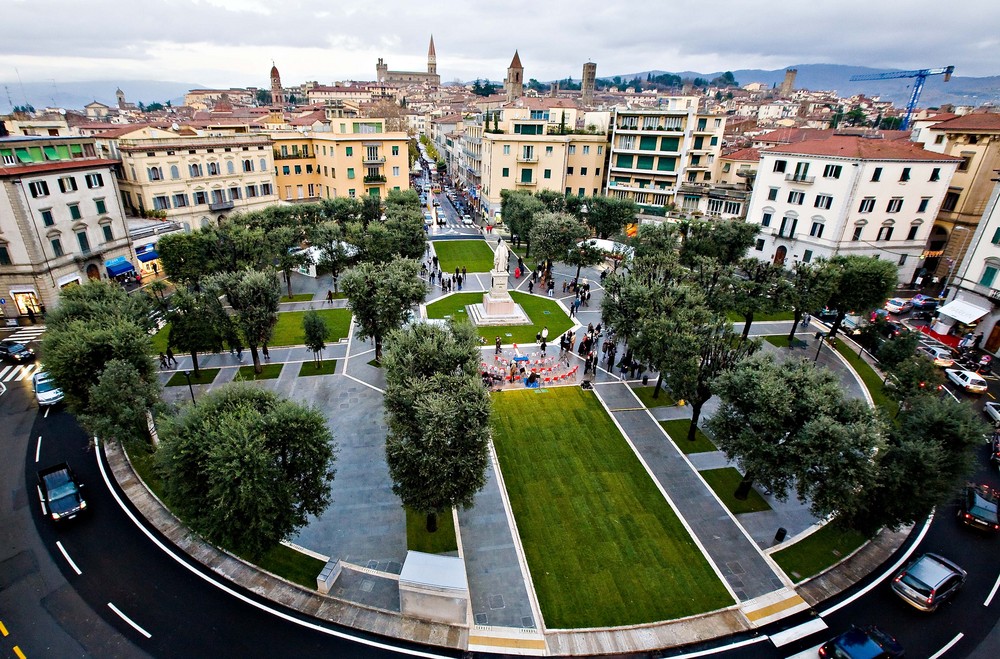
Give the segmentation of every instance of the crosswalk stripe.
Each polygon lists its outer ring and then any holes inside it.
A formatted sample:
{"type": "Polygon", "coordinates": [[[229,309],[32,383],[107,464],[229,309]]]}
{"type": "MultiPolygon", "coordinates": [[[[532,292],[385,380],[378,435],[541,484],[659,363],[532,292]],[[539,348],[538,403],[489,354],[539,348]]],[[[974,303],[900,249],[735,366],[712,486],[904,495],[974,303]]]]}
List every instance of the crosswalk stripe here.
{"type": "MultiPolygon", "coordinates": [[[[9,382],[13,380],[20,381],[30,378],[39,367],[37,364],[17,365],[3,380],[3,382],[9,382]]],[[[0,378],[2,378],[6,369],[2,372],[0,372],[0,378]]]]}
{"type": "Polygon", "coordinates": [[[8,366],[3,367],[3,368],[0,372],[0,378],[1,380],[12,367],[8,365],[8,366]]]}
{"type": "MultiPolygon", "coordinates": [[[[15,377],[26,367],[19,365],[14,368],[10,373],[3,381],[5,382],[9,382],[15,379],[15,377]]],[[[16,378],[20,381],[20,376],[16,378]]]]}

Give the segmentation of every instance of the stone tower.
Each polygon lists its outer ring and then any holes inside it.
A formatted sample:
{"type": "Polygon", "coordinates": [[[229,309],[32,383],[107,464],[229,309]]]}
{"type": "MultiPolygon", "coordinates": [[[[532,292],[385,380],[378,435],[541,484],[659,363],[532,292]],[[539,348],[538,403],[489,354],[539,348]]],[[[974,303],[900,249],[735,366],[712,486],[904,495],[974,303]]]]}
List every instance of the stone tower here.
{"type": "Polygon", "coordinates": [[[436,63],[436,53],[433,38],[431,34],[428,52],[427,70],[428,74],[437,74],[436,63]]]}
{"type": "Polygon", "coordinates": [[[388,71],[388,67],[382,58],[378,58],[376,66],[377,78],[377,82],[383,85],[386,81],[388,71]]]}
{"type": "Polygon", "coordinates": [[[279,72],[275,65],[273,63],[270,73],[271,97],[271,101],[272,105],[280,106],[284,104],[286,99],[281,83],[279,72]]]}
{"type": "Polygon", "coordinates": [[[581,97],[582,103],[586,105],[592,105],[594,100],[594,96],[596,81],[596,63],[590,62],[586,62],[583,67],[581,87],[582,92],[581,97]]]}
{"type": "Polygon", "coordinates": [[[797,69],[787,69],[785,72],[785,76],[780,88],[780,94],[782,97],[786,97],[790,96],[794,88],[795,79],[797,74],[797,69]]]}
{"type": "Polygon", "coordinates": [[[120,88],[116,88],[116,93],[117,105],[119,109],[125,109],[126,103],[125,93],[120,88]]]}
{"type": "Polygon", "coordinates": [[[519,54],[516,50],[508,70],[507,75],[504,84],[508,103],[523,96],[523,67],[519,58],[519,54]]]}

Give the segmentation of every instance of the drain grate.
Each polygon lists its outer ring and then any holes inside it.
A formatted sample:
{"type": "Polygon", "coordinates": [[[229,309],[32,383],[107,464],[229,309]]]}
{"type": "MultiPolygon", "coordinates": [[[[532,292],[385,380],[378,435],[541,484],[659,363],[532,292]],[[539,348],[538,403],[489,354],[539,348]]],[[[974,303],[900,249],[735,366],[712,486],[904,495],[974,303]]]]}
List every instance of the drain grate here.
{"type": "Polygon", "coordinates": [[[488,625],[488,615],[485,613],[479,613],[475,615],[475,623],[478,625],[488,625]]]}
{"type": "Polygon", "coordinates": [[[535,627],[532,616],[523,616],[521,619],[521,626],[524,628],[533,628],[535,627]]]}
{"type": "Polygon", "coordinates": [[[361,583],[360,588],[362,592],[370,593],[374,590],[375,582],[372,580],[368,579],[364,579],[361,583]]]}
{"type": "Polygon", "coordinates": [[[505,608],[505,603],[502,595],[496,594],[498,595],[490,595],[488,599],[490,609],[494,609],[493,610],[505,608]]]}

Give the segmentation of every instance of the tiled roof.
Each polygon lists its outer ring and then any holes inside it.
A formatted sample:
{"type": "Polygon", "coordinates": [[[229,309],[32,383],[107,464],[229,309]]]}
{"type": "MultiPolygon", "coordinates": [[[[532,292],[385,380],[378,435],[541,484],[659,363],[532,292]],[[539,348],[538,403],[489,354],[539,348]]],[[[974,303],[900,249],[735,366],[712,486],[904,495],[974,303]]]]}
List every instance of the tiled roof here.
{"type": "Polygon", "coordinates": [[[882,161],[886,160],[905,161],[958,161],[962,159],[925,150],[917,144],[907,141],[864,138],[855,136],[834,135],[828,139],[806,141],[787,145],[781,145],[764,149],[764,153],[778,153],[798,155],[832,156],[862,160],[882,161]]]}
{"type": "Polygon", "coordinates": [[[78,160],[49,162],[9,167],[0,166],[0,177],[21,176],[29,174],[43,173],[53,171],[62,171],[78,169],[90,169],[108,167],[112,167],[120,163],[116,160],[91,158],[78,160]]]}
{"type": "Polygon", "coordinates": [[[723,159],[739,161],[751,161],[756,162],[760,160],[760,151],[755,148],[744,148],[731,153],[730,154],[721,156],[723,159]]]}
{"type": "Polygon", "coordinates": [[[148,127],[165,129],[170,127],[170,123],[137,123],[123,125],[98,133],[94,134],[93,138],[102,139],[115,139],[131,133],[148,127]]]}
{"type": "Polygon", "coordinates": [[[1000,130],[1000,113],[972,113],[953,118],[933,125],[932,128],[936,130],[954,131],[996,131],[1000,130]]]}
{"type": "Polygon", "coordinates": [[[320,110],[300,116],[288,121],[289,125],[298,126],[309,126],[317,122],[323,122],[327,120],[324,110],[320,110]]]}

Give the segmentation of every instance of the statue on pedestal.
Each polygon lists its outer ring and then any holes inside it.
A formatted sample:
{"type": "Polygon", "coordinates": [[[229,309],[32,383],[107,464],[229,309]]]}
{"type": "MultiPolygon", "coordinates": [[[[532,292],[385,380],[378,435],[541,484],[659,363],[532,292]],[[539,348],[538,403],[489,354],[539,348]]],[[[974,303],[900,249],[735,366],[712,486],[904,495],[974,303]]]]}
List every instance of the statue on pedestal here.
{"type": "Polygon", "coordinates": [[[494,272],[501,272],[506,273],[508,268],[509,250],[504,240],[501,238],[495,251],[494,264],[494,272]]]}

